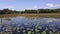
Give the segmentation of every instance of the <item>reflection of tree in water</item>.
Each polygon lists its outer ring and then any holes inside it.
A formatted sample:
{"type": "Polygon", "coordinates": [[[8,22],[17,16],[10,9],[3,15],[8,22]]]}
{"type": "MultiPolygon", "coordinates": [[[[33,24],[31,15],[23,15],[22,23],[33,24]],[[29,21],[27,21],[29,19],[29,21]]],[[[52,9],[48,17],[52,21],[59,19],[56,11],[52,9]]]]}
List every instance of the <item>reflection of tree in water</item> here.
{"type": "Polygon", "coordinates": [[[12,19],[9,17],[5,17],[5,21],[6,20],[10,21],[12,19]]]}
{"type": "Polygon", "coordinates": [[[25,16],[25,18],[32,20],[37,19],[41,18],[39,17],[41,16],[25,16]]]}
{"type": "Polygon", "coordinates": [[[0,18],[0,24],[2,24],[2,18],[0,18]]]}

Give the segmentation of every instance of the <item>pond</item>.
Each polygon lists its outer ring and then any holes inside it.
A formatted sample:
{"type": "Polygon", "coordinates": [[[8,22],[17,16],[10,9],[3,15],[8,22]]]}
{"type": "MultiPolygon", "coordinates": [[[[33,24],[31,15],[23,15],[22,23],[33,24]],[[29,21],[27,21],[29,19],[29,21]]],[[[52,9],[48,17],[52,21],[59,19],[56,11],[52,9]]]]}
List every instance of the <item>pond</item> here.
{"type": "Polygon", "coordinates": [[[34,17],[31,17],[27,16],[29,17],[25,16],[18,16],[16,17],[6,17],[0,18],[0,34],[60,34],[60,18],[54,18],[42,17],[36,17],[38,16],[34,17]]]}

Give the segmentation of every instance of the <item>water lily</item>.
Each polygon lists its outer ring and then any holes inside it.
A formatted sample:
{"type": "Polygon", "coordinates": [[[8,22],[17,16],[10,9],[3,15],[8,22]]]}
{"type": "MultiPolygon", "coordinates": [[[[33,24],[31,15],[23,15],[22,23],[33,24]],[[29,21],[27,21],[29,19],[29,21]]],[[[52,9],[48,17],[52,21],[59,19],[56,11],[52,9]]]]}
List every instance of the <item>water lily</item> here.
{"type": "Polygon", "coordinates": [[[46,34],[45,30],[44,32],[43,30],[42,34],[46,34]]]}
{"type": "Polygon", "coordinates": [[[48,33],[53,34],[53,32],[51,31],[48,33]]]}
{"type": "Polygon", "coordinates": [[[28,34],[31,34],[31,31],[28,31],[28,34]]]}

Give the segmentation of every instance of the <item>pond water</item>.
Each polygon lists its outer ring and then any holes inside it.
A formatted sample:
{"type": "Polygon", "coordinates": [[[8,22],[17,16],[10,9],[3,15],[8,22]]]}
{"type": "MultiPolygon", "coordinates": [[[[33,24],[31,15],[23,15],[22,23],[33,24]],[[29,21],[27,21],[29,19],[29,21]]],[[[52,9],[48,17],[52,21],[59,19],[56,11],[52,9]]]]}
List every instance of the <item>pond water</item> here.
{"type": "Polygon", "coordinates": [[[41,17],[30,17],[22,16],[19,16],[15,17],[6,17],[0,18],[0,34],[60,34],[60,18],[53,18],[41,17]]]}

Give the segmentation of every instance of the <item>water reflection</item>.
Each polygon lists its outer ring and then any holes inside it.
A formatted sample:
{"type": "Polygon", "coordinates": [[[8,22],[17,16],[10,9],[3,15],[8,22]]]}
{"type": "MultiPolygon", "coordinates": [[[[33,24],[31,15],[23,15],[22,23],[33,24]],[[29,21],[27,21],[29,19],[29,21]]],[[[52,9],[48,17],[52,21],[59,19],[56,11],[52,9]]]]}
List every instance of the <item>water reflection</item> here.
{"type": "Polygon", "coordinates": [[[27,16],[29,17],[25,16],[18,16],[16,17],[8,17],[0,18],[0,23],[1,21],[0,28],[0,34],[60,34],[60,19],[56,18],[42,18],[38,16],[36,17],[29,16],[31,17],[27,16]]]}

